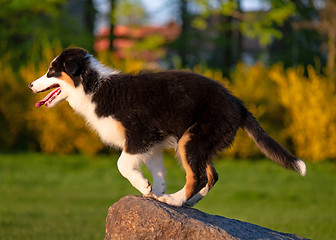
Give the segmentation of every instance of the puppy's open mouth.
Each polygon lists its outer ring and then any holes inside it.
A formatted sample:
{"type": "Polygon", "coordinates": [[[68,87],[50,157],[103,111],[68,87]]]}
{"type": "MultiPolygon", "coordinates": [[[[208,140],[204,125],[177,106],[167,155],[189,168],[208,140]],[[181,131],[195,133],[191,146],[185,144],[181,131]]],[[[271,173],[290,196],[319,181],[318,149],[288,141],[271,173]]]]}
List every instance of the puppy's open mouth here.
{"type": "Polygon", "coordinates": [[[52,103],[61,92],[61,88],[60,88],[59,84],[54,84],[45,89],[38,92],[43,92],[48,90],[50,89],[57,88],[55,89],[49,93],[46,97],[39,101],[35,103],[35,107],[37,107],[37,108],[43,105],[45,105],[47,107],[52,103]]]}

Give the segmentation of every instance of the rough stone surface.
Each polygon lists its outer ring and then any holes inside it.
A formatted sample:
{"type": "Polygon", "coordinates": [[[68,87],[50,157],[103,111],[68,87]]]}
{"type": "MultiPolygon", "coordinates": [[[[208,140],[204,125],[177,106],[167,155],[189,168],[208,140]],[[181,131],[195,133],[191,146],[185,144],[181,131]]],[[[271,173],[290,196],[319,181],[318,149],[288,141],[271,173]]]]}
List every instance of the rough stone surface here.
{"type": "Polygon", "coordinates": [[[120,239],[190,239],[205,239],[209,240],[214,239],[218,240],[227,239],[246,239],[250,240],[257,239],[292,239],[290,240],[305,239],[292,234],[278,232],[249,223],[223,217],[208,214],[193,208],[178,208],[170,206],[152,199],[136,196],[126,196],[114,204],[109,208],[106,223],[106,231],[105,240],[120,239]]]}

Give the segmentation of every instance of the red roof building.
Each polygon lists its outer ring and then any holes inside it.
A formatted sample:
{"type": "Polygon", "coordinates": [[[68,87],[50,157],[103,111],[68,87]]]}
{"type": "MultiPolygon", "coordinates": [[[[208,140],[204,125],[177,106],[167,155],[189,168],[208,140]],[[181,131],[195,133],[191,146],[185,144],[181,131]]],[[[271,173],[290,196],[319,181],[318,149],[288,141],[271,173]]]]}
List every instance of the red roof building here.
{"type": "MultiPolygon", "coordinates": [[[[180,35],[181,31],[181,26],[173,22],[172,22],[164,26],[133,26],[119,25],[115,26],[113,32],[114,36],[113,47],[117,55],[122,58],[127,57],[140,58],[147,61],[156,61],[164,54],[166,50],[164,47],[164,45],[173,41],[180,35]],[[141,49],[138,45],[145,41],[151,41],[152,36],[154,40],[154,36],[163,38],[161,39],[163,40],[156,44],[159,46],[153,48],[149,47],[145,49],[141,49]]],[[[110,29],[106,28],[100,31],[96,37],[94,47],[95,51],[99,51],[108,50],[110,47],[110,41],[109,39],[110,29]]]]}

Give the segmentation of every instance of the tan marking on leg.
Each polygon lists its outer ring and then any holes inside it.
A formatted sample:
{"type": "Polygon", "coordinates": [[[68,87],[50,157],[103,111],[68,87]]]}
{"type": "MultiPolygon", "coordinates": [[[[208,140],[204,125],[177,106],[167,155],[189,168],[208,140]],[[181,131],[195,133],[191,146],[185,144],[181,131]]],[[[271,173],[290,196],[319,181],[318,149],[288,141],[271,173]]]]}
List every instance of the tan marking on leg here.
{"type": "Polygon", "coordinates": [[[208,181],[209,190],[213,187],[217,180],[217,176],[214,175],[217,175],[216,170],[214,168],[212,163],[208,163],[206,167],[206,170],[208,181]]]}
{"type": "Polygon", "coordinates": [[[187,160],[187,156],[185,147],[187,143],[188,143],[190,139],[190,135],[189,133],[185,133],[179,141],[178,144],[178,151],[184,168],[186,173],[186,180],[185,189],[186,199],[187,199],[191,198],[194,193],[195,183],[195,177],[194,173],[191,168],[187,160]]]}
{"type": "Polygon", "coordinates": [[[62,73],[60,77],[58,77],[58,79],[62,80],[68,84],[74,87],[75,87],[73,80],[71,78],[67,73],[63,72],[62,73]]]}
{"type": "Polygon", "coordinates": [[[120,121],[116,121],[116,130],[123,139],[127,138],[126,137],[126,132],[125,128],[121,122],[120,121]]]}

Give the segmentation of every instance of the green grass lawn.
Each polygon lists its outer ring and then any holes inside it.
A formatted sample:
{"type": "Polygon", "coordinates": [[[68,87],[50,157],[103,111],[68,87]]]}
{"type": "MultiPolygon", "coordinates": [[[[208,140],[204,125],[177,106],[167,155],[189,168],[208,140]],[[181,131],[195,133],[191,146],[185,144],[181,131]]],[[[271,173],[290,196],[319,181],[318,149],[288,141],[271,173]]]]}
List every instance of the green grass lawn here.
{"type": "MultiPolygon", "coordinates": [[[[140,194],[119,173],[116,166],[117,155],[88,156],[82,155],[58,156],[29,153],[31,154],[0,154],[0,239],[32,239],[36,240],[41,239],[103,239],[105,232],[105,220],[108,207],[124,196],[131,194],[140,194]]],[[[307,177],[301,177],[297,174],[285,170],[268,160],[246,161],[223,160],[214,162],[219,176],[219,181],[206,197],[195,207],[201,210],[210,213],[253,223],[279,231],[294,233],[304,237],[316,239],[335,239],[336,219],[336,163],[326,162],[315,164],[308,164],[307,177]]],[[[168,192],[176,191],[184,185],[184,173],[171,156],[165,155],[165,161],[167,172],[168,192]]]]}

